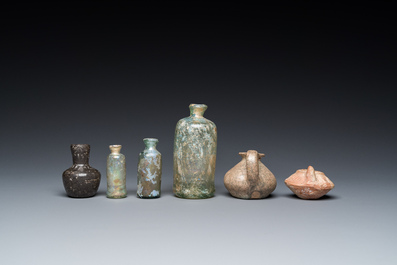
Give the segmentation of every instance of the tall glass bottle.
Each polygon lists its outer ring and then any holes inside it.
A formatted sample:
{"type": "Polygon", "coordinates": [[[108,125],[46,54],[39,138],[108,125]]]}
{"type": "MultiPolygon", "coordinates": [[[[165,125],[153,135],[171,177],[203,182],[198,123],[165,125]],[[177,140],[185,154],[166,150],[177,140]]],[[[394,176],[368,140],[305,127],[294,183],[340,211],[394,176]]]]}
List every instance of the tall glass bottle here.
{"type": "Polygon", "coordinates": [[[119,152],[123,146],[119,145],[110,145],[109,147],[111,151],[107,159],[107,198],[124,198],[127,196],[126,185],[126,171],[125,156],[119,152]]]}
{"type": "Polygon", "coordinates": [[[157,142],[158,144],[158,139],[152,138],[144,138],[143,141],[145,145],[145,149],[139,154],[138,166],[137,189],[137,195],[141,198],[156,198],[160,197],[161,193],[161,186],[162,164],[162,159],[161,154],[156,148],[157,142]]]}
{"type": "Polygon", "coordinates": [[[190,104],[190,116],[182,119],[177,123],[175,132],[174,147],[174,176],[173,189],[174,193],[177,197],[193,199],[201,199],[213,197],[215,192],[215,185],[214,181],[215,173],[217,142],[217,129],[215,124],[202,116],[207,108],[207,106],[203,104],[190,104]]]}

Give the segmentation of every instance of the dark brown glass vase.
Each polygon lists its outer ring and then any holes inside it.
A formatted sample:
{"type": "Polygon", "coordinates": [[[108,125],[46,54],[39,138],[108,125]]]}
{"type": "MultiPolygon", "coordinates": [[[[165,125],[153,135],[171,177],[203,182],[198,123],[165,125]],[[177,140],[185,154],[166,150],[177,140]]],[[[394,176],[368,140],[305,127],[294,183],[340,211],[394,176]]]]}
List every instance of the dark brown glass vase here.
{"type": "Polygon", "coordinates": [[[99,187],[101,176],[100,172],[88,164],[90,149],[90,145],[86,144],[72,144],[71,149],[73,160],[73,166],[63,172],[63,182],[65,190],[68,196],[78,198],[82,198],[91,197],[95,195],[99,187]]]}

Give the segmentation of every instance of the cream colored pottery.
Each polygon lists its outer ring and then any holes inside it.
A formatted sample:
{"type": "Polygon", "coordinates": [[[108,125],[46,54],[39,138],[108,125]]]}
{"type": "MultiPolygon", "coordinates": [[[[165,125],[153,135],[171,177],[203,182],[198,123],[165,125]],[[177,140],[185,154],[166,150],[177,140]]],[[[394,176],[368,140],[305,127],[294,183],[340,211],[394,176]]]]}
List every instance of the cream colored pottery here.
{"type": "Polygon", "coordinates": [[[277,184],[275,176],[272,173],[260,160],[265,155],[254,150],[250,150],[246,152],[240,152],[239,155],[243,158],[240,162],[227,172],[224,178],[224,184],[226,188],[232,196],[243,199],[260,199],[269,196],[275,189],[277,184]]]}

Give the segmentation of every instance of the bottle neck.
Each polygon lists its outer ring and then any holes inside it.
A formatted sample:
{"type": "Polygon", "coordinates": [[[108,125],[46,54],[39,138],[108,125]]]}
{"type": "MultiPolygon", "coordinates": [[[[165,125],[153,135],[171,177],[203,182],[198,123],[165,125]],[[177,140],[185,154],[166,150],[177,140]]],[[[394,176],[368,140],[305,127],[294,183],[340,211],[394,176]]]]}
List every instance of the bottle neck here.
{"type": "Polygon", "coordinates": [[[190,110],[190,117],[199,118],[203,118],[204,112],[206,111],[207,107],[205,104],[192,104],[189,106],[190,110]]]}
{"type": "Polygon", "coordinates": [[[90,146],[86,144],[77,144],[75,145],[71,145],[71,149],[73,161],[73,164],[82,164],[82,165],[86,164],[88,165],[90,149],[90,146]]]}
{"type": "Polygon", "coordinates": [[[76,165],[88,165],[88,160],[83,161],[81,160],[77,160],[73,159],[73,164],[76,165]]]}
{"type": "Polygon", "coordinates": [[[122,147],[121,145],[110,145],[109,148],[111,152],[111,154],[115,155],[119,155],[120,153],[120,151],[122,147]]]}
{"type": "Polygon", "coordinates": [[[145,146],[145,150],[157,150],[156,148],[158,141],[158,139],[152,138],[146,138],[144,139],[143,139],[145,146]]]}
{"type": "Polygon", "coordinates": [[[147,146],[146,145],[145,150],[157,150],[156,147],[157,146],[147,146]]]}

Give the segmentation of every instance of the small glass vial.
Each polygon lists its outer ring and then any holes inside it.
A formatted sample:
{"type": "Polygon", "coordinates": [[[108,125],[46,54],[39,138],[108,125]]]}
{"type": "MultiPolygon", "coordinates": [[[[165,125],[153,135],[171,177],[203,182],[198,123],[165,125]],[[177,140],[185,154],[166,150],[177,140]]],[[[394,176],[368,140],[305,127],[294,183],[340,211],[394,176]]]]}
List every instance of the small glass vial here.
{"type": "Polygon", "coordinates": [[[107,159],[107,198],[124,198],[127,196],[126,185],[126,173],[125,156],[119,152],[123,146],[119,145],[110,145],[109,147],[111,151],[107,159]]]}
{"type": "Polygon", "coordinates": [[[156,198],[160,197],[161,191],[162,160],[161,153],[157,151],[156,147],[158,140],[154,138],[144,138],[143,141],[145,145],[145,148],[139,155],[138,167],[137,196],[141,198],[156,198]]]}

